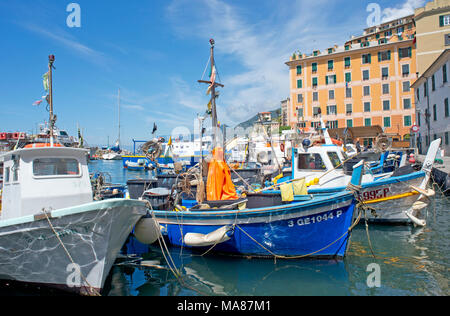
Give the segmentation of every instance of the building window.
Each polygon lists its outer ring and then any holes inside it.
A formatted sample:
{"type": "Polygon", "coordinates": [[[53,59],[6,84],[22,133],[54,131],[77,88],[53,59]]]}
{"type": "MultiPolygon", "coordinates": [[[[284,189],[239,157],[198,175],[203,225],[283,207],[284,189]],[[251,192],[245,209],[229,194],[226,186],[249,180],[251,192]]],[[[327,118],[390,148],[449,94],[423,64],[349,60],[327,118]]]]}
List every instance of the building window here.
{"type": "Polygon", "coordinates": [[[370,86],[364,86],[363,88],[363,92],[364,96],[370,96],[370,86]]]}
{"type": "Polygon", "coordinates": [[[371,103],[369,102],[364,102],[364,112],[370,112],[371,110],[371,103]]]}
{"type": "Polygon", "coordinates": [[[418,88],[416,89],[417,101],[420,101],[420,88],[418,88]]]}
{"type": "Polygon", "coordinates": [[[326,85],[331,84],[335,84],[336,82],[336,75],[329,75],[325,77],[326,85]]]}
{"type": "Polygon", "coordinates": [[[406,109],[411,109],[411,100],[409,99],[403,99],[403,107],[406,111],[406,109]]]}
{"type": "Polygon", "coordinates": [[[444,16],[440,16],[439,19],[440,27],[449,26],[450,24],[450,15],[442,15],[444,16]]]}
{"type": "Polygon", "coordinates": [[[403,48],[399,48],[399,59],[406,58],[410,58],[412,55],[412,48],[410,47],[407,47],[403,48]]]}
{"type": "Polygon", "coordinates": [[[427,90],[428,85],[427,84],[427,80],[424,84],[424,97],[427,97],[428,93],[428,88],[427,90]]]}
{"type": "Polygon", "coordinates": [[[405,127],[409,127],[413,125],[412,124],[411,116],[404,116],[404,125],[405,127]]]}
{"type": "Polygon", "coordinates": [[[449,107],[449,100],[447,97],[444,101],[444,107],[445,117],[449,117],[450,116],[449,107]]]}
{"type": "Polygon", "coordinates": [[[390,100],[383,100],[383,111],[389,111],[390,109],[390,100]]]}
{"type": "Polygon", "coordinates": [[[409,67],[410,69],[409,64],[403,64],[402,67],[402,75],[405,76],[409,76],[409,71],[410,73],[409,67]]]}
{"type": "Polygon", "coordinates": [[[312,71],[313,73],[317,72],[317,63],[312,63],[312,71]]]}
{"type": "Polygon", "coordinates": [[[369,70],[363,70],[363,80],[369,80],[370,78],[370,74],[369,70]]]}
{"type": "Polygon", "coordinates": [[[448,65],[444,64],[442,69],[443,77],[443,83],[447,83],[447,66],[448,65]]]}
{"type": "Polygon", "coordinates": [[[297,98],[298,96],[298,103],[302,103],[303,101],[303,94],[298,94],[297,98]]]}
{"type": "Polygon", "coordinates": [[[334,61],[333,60],[329,60],[328,63],[328,69],[329,71],[333,70],[334,66],[334,61]]]}
{"type": "Polygon", "coordinates": [[[346,91],[346,98],[352,98],[352,89],[351,87],[347,87],[345,91],[346,91]]]}
{"type": "Polygon", "coordinates": [[[299,65],[296,67],[297,71],[297,75],[301,75],[302,73],[302,67],[303,66],[299,65]]]}
{"type": "Polygon", "coordinates": [[[433,74],[431,78],[432,80],[432,91],[435,91],[436,87],[435,86],[435,75],[433,74]]]}
{"type": "Polygon", "coordinates": [[[366,54],[362,55],[362,64],[370,64],[371,62],[371,54],[366,54]]]}
{"type": "Polygon", "coordinates": [[[410,92],[410,81],[405,81],[402,83],[403,87],[403,92],[410,92]]]}
{"type": "Polygon", "coordinates": [[[334,100],[335,96],[334,90],[329,90],[329,100],[334,100]]]}
{"type": "Polygon", "coordinates": [[[378,58],[379,62],[384,61],[390,60],[391,58],[391,52],[389,49],[388,51],[378,52],[378,58]]]}
{"type": "Polygon", "coordinates": [[[445,145],[449,145],[449,132],[445,132],[445,145]]]}
{"type": "Polygon", "coordinates": [[[352,114],[352,104],[346,104],[346,114],[348,115],[352,114]]]}
{"type": "Polygon", "coordinates": [[[348,82],[346,83],[351,82],[351,73],[349,72],[347,73],[345,73],[345,81],[348,82]]]}
{"type": "Polygon", "coordinates": [[[327,115],[336,115],[337,113],[337,106],[335,105],[331,105],[333,106],[327,106],[327,115]]]}
{"type": "Polygon", "coordinates": [[[364,121],[364,125],[367,126],[372,126],[371,122],[371,118],[366,118],[364,121]]]}
{"type": "Polygon", "coordinates": [[[384,127],[391,127],[391,118],[389,117],[384,117],[383,122],[384,120],[384,127]]]}
{"type": "Polygon", "coordinates": [[[300,88],[298,89],[302,88],[302,80],[297,80],[297,88],[300,88]]]}
{"type": "Polygon", "coordinates": [[[318,92],[313,92],[313,101],[318,101],[318,92]]]}
{"type": "Polygon", "coordinates": [[[337,129],[338,127],[338,122],[337,120],[335,121],[329,121],[328,124],[330,129],[337,129]]]}
{"type": "Polygon", "coordinates": [[[349,119],[346,121],[347,127],[353,127],[353,120],[352,119],[349,119]]]}
{"type": "Polygon", "coordinates": [[[437,119],[437,107],[435,103],[433,106],[433,120],[436,121],[437,119]]]}
{"type": "Polygon", "coordinates": [[[316,116],[320,114],[321,112],[320,107],[313,107],[313,115],[316,116]]]}
{"type": "Polygon", "coordinates": [[[387,67],[383,67],[382,70],[382,79],[387,79],[389,76],[389,68],[387,67]]]}
{"type": "Polygon", "coordinates": [[[417,119],[418,125],[420,128],[421,124],[421,114],[419,111],[417,114],[417,119]]]}
{"type": "Polygon", "coordinates": [[[298,114],[299,118],[304,116],[303,109],[304,108],[299,108],[298,110],[298,114]]]}
{"type": "Polygon", "coordinates": [[[345,57],[344,59],[345,63],[345,67],[347,68],[351,67],[351,57],[345,57]]]}
{"type": "Polygon", "coordinates": [[[390,88],[389,84],[383,84],[382,87],[382,92],[384,95],[389,94],[390,91],[389,86],[390,88]]]}
{"type": "Polygon", "coordinates": [[[312,78],[312,83],[313,87],[317,87],[318,83],[318,78],[316,77],[317,78],[312,78]]]}

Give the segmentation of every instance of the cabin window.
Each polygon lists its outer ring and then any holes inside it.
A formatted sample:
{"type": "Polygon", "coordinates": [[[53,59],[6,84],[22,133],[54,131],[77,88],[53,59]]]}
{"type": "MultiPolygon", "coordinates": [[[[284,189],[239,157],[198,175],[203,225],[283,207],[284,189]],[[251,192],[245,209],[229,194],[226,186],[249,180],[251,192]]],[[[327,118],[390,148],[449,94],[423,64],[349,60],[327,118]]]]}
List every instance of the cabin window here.
{"type": "Polygon", "coordinates": [[[36,176],[79,176],[80,174],[79,162],[75,159],[65,158],[40,158],[33,161],[33,175],[36,176]]]}
{"type": "Polygon", "coordinates": [[[326,170],[326,167],[320,155],[321,154],[299,154],[298,161],[298,166],[297,166],[299,170],[315,170],[319,171],[326,170]]]}
{"type": "Polygon", "coordinates": [[[343,168],[341,161],[339,158],[338,154],[335,152],[327,152],[329,158],[334,168],[341,169],[343,168]]]}
{"type": "Polygon", "coordinates": [[[5,173],[4,175],[5,183],[9,183],[10,181],[10,167],[6,167],[8,168],[5,168],[5,173]]]}

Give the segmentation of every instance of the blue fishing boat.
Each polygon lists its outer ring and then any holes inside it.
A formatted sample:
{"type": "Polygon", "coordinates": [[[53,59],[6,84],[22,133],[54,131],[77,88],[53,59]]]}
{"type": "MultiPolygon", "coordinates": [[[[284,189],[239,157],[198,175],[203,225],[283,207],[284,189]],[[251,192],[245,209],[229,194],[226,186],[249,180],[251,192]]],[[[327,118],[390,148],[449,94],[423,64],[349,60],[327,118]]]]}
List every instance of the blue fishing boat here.
{"type": "MultiPolygon", "coordinates": [[[[189,209],[180,209],[180,211],[152,210],[152,215],[162,228],[163,233],[172,245],[205,251],[236,255],[257,257],[300,258],[341,258],[345,256],[352,227],[356,201],[353,191],[345,191],[327,195],[305,197],[304,201],[283,202],[280,193],[254,193],[235,201],[207,201],[208,209],[202,208],[198,205],[189,209]]],[[[352,182],[357,186],[361,181],[362,162],[355,170],[352,182]]]]}

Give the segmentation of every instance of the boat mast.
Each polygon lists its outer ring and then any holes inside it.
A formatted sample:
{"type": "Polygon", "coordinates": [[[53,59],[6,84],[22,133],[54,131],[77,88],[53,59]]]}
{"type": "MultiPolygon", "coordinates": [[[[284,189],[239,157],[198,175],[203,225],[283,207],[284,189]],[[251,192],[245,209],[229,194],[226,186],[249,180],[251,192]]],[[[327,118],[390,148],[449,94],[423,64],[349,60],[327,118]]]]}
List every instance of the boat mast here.
{"type": "Polygon", "coordinates": [[[118,147],[120,151],[120,126],[121,128],[120,121],[120,87],[118,90],[118,147]]]}
{"type": "MultiPolygon", "coordinates": [[[[213,148],[215,148],[217,143],[217,135],[218,123],[216,105],[216,86],[224,87],[225,86],[217,82],[214,81],[216,80],[210,81],[198,80],[199,83],[205,83],[210,85],[211,93],[211,109],[212,127],[214,135],[213,140],[213,148]]],[[[214,39],[210,39],[210,43],[211,47],[210,49],[211,71],[211,75],[214,76],[214,72],[216,72],[215,66],[214,53],[214,47],[215,43],[214,39]]]]}
{"type": "Polygon", "coordinates": [[[56,120],[56,116],[54,116],[53,111],[53,103],[52,78],[52,74],[53,64],[55,60],[55,56],[50,54],[49,59],[49,66],[48,64],[49,70],[49,112],[50,132],[50,146],[53,147],[54,145],[54,138],[53,140],[54,134],[53,136],[54,131],[54,127],[56,120]]]}

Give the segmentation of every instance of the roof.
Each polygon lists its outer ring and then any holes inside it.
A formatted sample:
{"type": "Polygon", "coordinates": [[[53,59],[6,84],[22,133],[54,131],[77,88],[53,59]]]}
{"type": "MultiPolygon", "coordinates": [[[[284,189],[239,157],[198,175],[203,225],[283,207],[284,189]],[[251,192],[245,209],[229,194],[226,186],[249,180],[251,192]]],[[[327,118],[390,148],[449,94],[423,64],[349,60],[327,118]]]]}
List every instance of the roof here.
{"type": "Polygon", "coordinates": [[[328,132],[331,138],[340,138],[342,139],[347,138],[343,135],[347,129],[347,137],[350,137],[354,139],[357,138],[374,138],[383,133],[383,129],[378,125],[374,125],[376,126],[353,127],[343,128],[332,129],[328,129],[328,132]]]}

